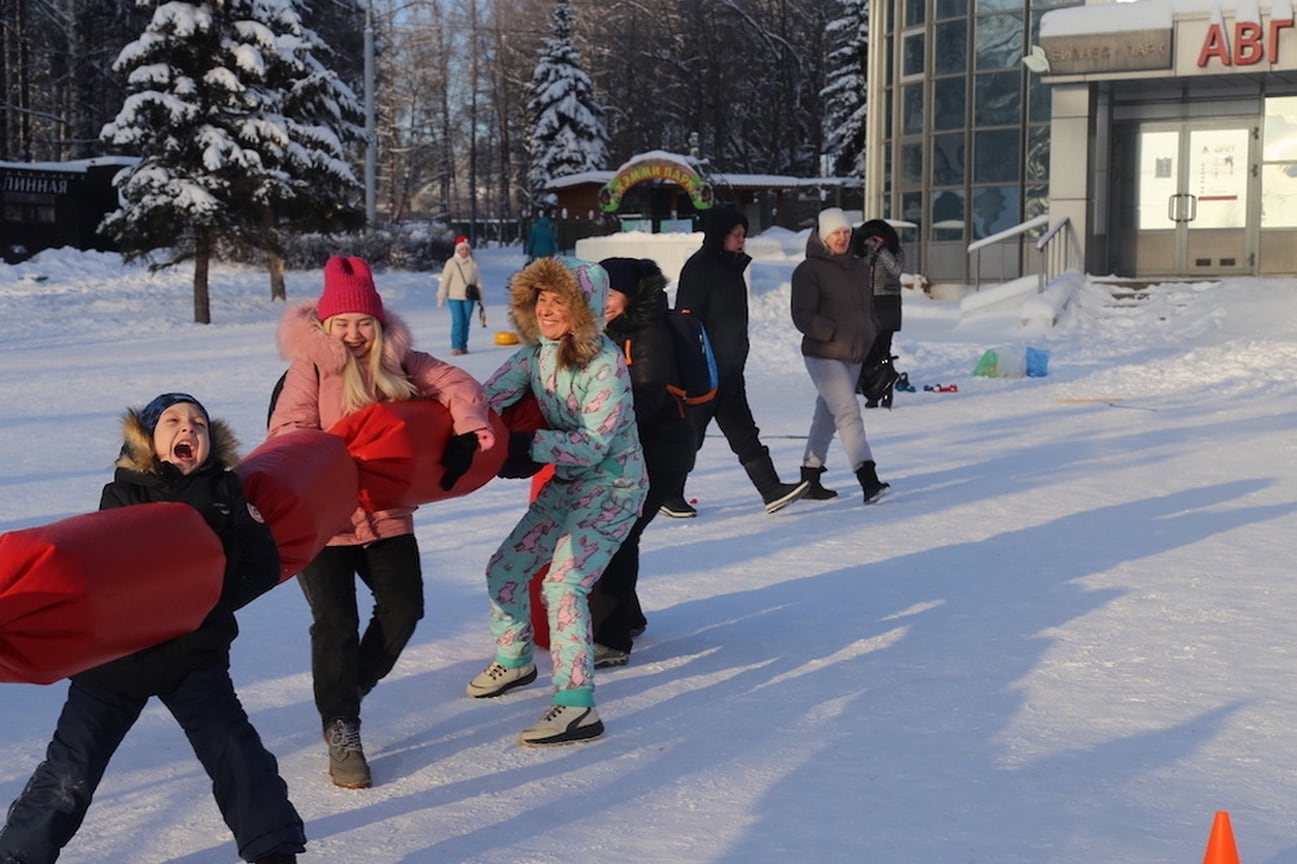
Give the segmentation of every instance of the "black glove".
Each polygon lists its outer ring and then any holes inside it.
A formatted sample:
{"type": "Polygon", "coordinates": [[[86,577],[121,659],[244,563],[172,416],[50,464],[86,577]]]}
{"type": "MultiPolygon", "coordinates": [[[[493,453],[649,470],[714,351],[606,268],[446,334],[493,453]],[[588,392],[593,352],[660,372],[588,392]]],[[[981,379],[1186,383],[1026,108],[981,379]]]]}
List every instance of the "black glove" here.
{"type": "Polygon", "coordinates": [[[444,470],[440,485],[443,490],[449,491],[454,485],[469,469],[479,445],[477,432],[469,432],[454,436],[448,441],[441,460],[444,470]]]}
{"type": "Polygon", "coordinates": [[[508,455],[496,476],[506,479],[522,479],[531,477],[541,469],[543,465],[532,460],[530,452],[535,433],[531,431],[511,431],[509,436],[508,455]]]}

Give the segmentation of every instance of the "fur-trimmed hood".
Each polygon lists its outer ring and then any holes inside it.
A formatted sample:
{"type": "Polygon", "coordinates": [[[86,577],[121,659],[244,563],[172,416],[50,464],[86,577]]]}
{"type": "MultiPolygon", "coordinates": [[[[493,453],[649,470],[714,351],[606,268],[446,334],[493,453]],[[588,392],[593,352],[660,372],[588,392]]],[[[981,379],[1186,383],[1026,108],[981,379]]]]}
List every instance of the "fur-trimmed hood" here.
{"type": "MultiPolygon", "coordinates": [[[[142,473],[158,475],[160,462],[154,456],[153,437],[146,429],[142,421],[140,409],[131,408],[122,416],[123,444],[114,466],[142,473]]],[[[233,467],[239,460],[239,443],[228,425],[223,420],[212,418],[210,424],[211,452],[204,465],[215,463],[218,469],[223,471],[233,467]]]]}
{"type": "MultiPolygon", "coordinates": [[[[339,374],[344,370],[349,352],[342,342],[324,331],[318,317],[317,301],[303,301],[285,309],[277,334],[277,343],[281,356],[286,360],[310,362],[324,373],[339,374]]],[[[413,339],[409,329],[402,319],[390,310],[386,310],[383,326],[383,366],[395,374],[402,374],[402,364],[412,348],[413,339]]]]}
{"type": "Polygon", "coordinates": [[[608,289],[607,273],[599,265],[574,259],[539,258],[517,273],[510,280],[510,314],[523,342],[533,345],[542,342],[535,311],[536,300],[542,290],[554,291],[565,300],[572,328],[559,342],[559,361],[562,368],[583,368],[599,351],[603,342],[603,310],[606,304],[608,289]]]}

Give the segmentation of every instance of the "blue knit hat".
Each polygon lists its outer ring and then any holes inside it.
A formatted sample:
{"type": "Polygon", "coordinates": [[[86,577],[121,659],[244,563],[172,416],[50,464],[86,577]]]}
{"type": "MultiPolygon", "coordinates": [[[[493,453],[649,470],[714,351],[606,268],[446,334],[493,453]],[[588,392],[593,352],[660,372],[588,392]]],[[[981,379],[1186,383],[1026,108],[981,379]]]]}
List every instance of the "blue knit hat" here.
{"type": "Polygon", "coordinates": [[[171,406],[181,403],[189,403],[195,405],[202,414],[210,427],[210,417],[204,406],[194,396],[181,392],[172,392],[157,396],[144,407],[139,413],[140,422],[147,434],[152,435],[163,413],[171,406]]]}

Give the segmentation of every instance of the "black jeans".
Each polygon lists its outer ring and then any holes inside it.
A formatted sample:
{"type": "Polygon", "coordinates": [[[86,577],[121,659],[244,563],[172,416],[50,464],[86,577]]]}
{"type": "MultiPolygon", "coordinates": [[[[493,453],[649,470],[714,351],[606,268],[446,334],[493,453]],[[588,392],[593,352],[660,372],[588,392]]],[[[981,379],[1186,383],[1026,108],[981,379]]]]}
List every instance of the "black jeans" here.
{"type": "Polygon", "coordinates": [[[731,381],[722,382],[715,396],[710,402],[690,409],[688,413],[696,435],[697,449],[701,450],[705,439],[707,428],[714,419],[740,463],[745,465],[766,455],[769,450],[759,441],[759,432],[748,402],[744,378],[740,376],[731,381]]]}
{"type": "MultiPolygon", "coordinates": [[[[211,780],[213,794],[221,814],[235,836],[240,856],[249,861],[277,852],[300,853],[305,847],[303,824],[290,800],[273,755],[265,749],[236,695],[226,667],[219,663],[206,663],[187,675],[174,689],[158,696],[180,725],[211,780]]],[[[9,811],[6,825],[0,832],[0,861],[11,856],[28,864],[50,864],[79,829],[110,760],[148,701],[148,696],[130,696],[73,681],[46,755],[9,811]]]]}
{"type": "Polygon", "coordinates": [[[636,591],[639,568],[639,546],[642,533],[657,514],[660,508],[685,482],[686,472],[658,472],[649,468],[650,483],[641,514],[591,590],[588,598],[595,643],[629,652],[633,642],[630,631],[646,624],[636,591]]]}
{"type": "Polygon", "coordinates": [[[336,720],[358,721],[361,700],[394,666],[424,613],[423,587],[418,548],[414,535],[404,535],[374,542],[366,546],[327,546],[297,577],[312,612],[311,659],[316,706],[325,726],[336,720]],[[360,633],[355,580],[357,575],[373,594],[373,611],[362,637],[360,633]]]}

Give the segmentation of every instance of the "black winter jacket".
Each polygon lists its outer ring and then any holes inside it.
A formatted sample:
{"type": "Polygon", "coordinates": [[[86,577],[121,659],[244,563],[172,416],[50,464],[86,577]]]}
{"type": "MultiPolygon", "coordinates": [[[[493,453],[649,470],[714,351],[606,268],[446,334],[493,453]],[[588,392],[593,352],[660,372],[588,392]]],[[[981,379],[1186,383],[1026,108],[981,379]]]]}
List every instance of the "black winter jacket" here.
{"type": "Polygon", "coordinates": [[[742,377],[749,350],[747,285],[743,274],[752,259],[744,252],[733,253],[724,251],[724,240],[737,224],[746,226],[746,219],[736,210],[720,210],[706,224],[703,246],[687,260],[679,275],[675,308],[698,316],[706,329],[717,363],[720,386],[724,389],[742,377]]]}
{"type": "Polygon", "coordinates": [[[227,562],[222,593],[218,603],[195,631],[79,673],[72,679],[89,685],[141,698],[171,691],[191,671],[211,661],[228,665],[229,646],[239,632],[233,611],[279,583],[279,554],[269,530],[244,497],[239,477],[229,470],[235,460],[236,442],[225,423],[215,419],[211,426],[212,454],[198,470],[187,476],[170,464],[153,457],[152,439],[140,424],[138,413],[131,410],[124,421],[126,438],[113,480],[103,488],[99,510],[152,502],[184,502],[198,510],[222,542],[227,562]]]}
{"type": "Polygon", "coordinates": [[[694,466],[696,445],[693,429],[679,399],[667,391],[667,385],[678,383],[674,338],[666,319],[668,304],[664,291],[665,279],[659,276],[641,281],[639,293],[619,316],[606,324],[605,333],[623,352],[631,378],[635,413],[646,466],[650,473],[665,471],[689,473],[694,466]]]}
{"type": "Polygon", "coordinates": [[[858,363],[863,363],[877,336],[878,328],[873,309],[873,301],[866,261],[848,252],[836,256],[827,249],[813,230],[806,244],[806,258],[793,272],[791,284],[791,314],[794,325],[803,333],[802,355],[858,363]]]}

